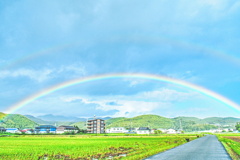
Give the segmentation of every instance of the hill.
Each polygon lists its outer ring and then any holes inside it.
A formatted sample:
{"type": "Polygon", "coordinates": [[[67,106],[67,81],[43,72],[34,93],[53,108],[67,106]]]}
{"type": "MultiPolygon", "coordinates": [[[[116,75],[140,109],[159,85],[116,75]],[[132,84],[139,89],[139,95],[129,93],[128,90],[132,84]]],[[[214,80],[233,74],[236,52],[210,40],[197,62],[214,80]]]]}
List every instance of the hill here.
{"type": "Polygon", "coordinates": [[[201,119],[194,117],[176,117],[172,119],[177,122],[183,121],[184,122],[191,122],[193,124],[202,124],[207,123],[202,119],[201,119]]]}
{"type": "Polygon", "coordinates": [[[1,112],[0,113],[0,123],[2,119],[2,118],[6,116],[7,115],[1,112]]]}
{"type": "Polygon", "coordinates": [[[105,121],[106,125],[107,126],[115,122],[126,119],[128,118],[122,117],[118,117],[116,118],[112,118],[105,121]]]}
{"type": "Polygon", "coordinates": [[[210,124],[221,125],[234,125],[237,123],[235,122],[240,122],[240,118],[228,117],[220,118],[222,117],[211,117],[203,119],[206,123],[210,124]]]}
{"type": "Polygon", "coordinates": [[[115,118],[107,120],[106,123],[107,124],[106,128],[115,127],[123,127],[127,128],[134,127],[132,128],[142,127],[159,128],[170,128],[173,126],[173,122],[171,119],[163,117],[156,115],[143,115],[139,116],[131,118],[125,118],[123,117],[119,118],[115,118]]]}
{"type": "Polygon", "coordinates": [[[26,115],[24,116],[31,120],[39,124],[40,125],[54,125],[58,126],[63,125],[69,125],[75,122],[63,121],[49,121],[43,120],[39,118],[35,117],[31,115],[26,115]]]}
{"type": "Polygon", "coordinates": [[[208,124],[204,119],[200,119],[195,117],[175,117],[177,118],[173,118],[174,122],[174,129],[183,129],[185,131],[199,131],[206,130],[215,129],[219,128],[217,126],[212,124],[208,124]]]}
{"type": "Polygon", "coordinates": [[[80,121],[81,122],[72,123],[71,126],[78,126],[80,130],[81,129],[87,129],[86,124],[86,122],[80,121]]]}
{"type": "MultiPolygon", "coordinates": [[[[107,117],[101,119],[106,119],[105,124],[106,122],[106,128],[115,127],[123,127],[127,128],[134,127],[134,128],[141,127],[147,127],[159,129],[160,128],[168,129],[169,128],[178,129],[182,129],[185,131],[196,131],[214,129],[221,127],[222,128],[235,128],[236,122],[240,122],[240,118],[228,117],[223,118],[221,117],[212,117],[201,119],[194,117],[182,117],[168,118],[156,115],[142,115],[131,118],[119,117],[115,118],[107,117]]],[[[81,129],[86,129],[86,121],[81,121],[84,119],[79,117],[80,121],[76,122],[70,121],[51,121],[43,120],[39,118],[29,115],[24,116],[17,114],[11,114],[7,115],[1,112],[0,111],[0,126],[8,128],[33,128],[38,125],[48,124],[51,125],[58,125],[56,126],[65,125],[77,126],[81,129]],[[2,121],[1,119],[2,117],[6,117],[2,121]]],[[[59,116],[56,118],[61,118],[64,116],[59,116]]],[[[53,118],[54,116],[49,115],[53,118]]]]}
{"type": "MultiPolygon", "coordinates": [[[[39,118],[37,118],[31,115],[24,115],[24,116],[33,121],[39,124],[49,124],[49,122],[47,121],[45,121],[39,118]]],[[[50,123],[53,124],[55,123],[50,123]]]]}
{"type": "Polygon", "coordinates": [[[130,128],[130,126],[135,127],[146,127],[155,128],[157,129],[162,128],[166,129],[169,128],[178,129],[182,129],[185,131],[197,131],[215,129],[219,128],[219,121],[222,126],[220,126],[224,128],[224,125],[228,127],[229,128],[234,128],[235,124],[240,121],[240,119],[231,117],[222,118],[220,117],[211,117],[203,119],[201,119],[194,117],[183,117],[167,118],[156,115],[141,115],[143,116],[139,116],[131,118],[120,117],[118,118],[113,118],[106,121],[106,128],[117,127],[121,127],[130,128]]]}
{"type": "Polygon", "coordinates": [[[86,121],[86,119],[84,118],[80,118],[71,116],[67,116],[57,115],[48,114],[46,115],[39,116],[36,118],[46,121],[55,121],[70,122],[75,122],[82,121],[86,121]]]}
{"type": "Polygon", "coordinates": [[[39,124],[35,122],[22,115],[18,114],[9,114],[7,115],[3,113],[1,114],[0,115],[1,116],[5,116],[2,120],[1,124],[0,125],[6,128],[18,128],[22,129],[27,128],[35,128],[39,124]]]}

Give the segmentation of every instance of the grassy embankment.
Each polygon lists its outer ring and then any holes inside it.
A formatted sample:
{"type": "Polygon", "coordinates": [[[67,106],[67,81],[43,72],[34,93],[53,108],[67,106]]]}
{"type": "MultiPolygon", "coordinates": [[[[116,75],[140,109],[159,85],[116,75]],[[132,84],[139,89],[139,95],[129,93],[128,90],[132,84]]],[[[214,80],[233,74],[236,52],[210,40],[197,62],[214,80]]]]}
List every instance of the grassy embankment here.
{"type": "Polygon", "coordinates": [[[197,135],[176,135],[148,136],[90,136],[88,135],[84,136],[70,135],[72,136],[56,135],[38,135],[32,136],[26,135],[24,136],[20,136],[0,137],[0,159],[4,160],[7,159],[19,159],[23,160],[28,159],[65,159],[78,160],[107,159],[107,158],[135,160],[144,158],[185,143],[189,140],[197,139],[197,135]]]}
{"type": "Polygon", "coordinates": [[[217,135],[219,140],[221,141],[227,151],[230,155],[233,160],[239,160],[240,158],[240,134],[236,134],[231,133],[227,134],[219,134],[217,135]]]}

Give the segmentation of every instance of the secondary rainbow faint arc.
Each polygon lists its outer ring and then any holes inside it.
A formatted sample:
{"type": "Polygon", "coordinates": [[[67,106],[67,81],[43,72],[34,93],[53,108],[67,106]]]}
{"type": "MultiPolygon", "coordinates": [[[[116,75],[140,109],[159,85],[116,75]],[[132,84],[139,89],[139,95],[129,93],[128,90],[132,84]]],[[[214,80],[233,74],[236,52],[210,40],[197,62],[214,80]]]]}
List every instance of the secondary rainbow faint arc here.
{"type": "Polygon", "coordinates": [[[227,106],[235,109],[239,111],[240,111],[240,106],[234,102],[223,96],[219,94],[200,86],[181,80],[168,77],[159,75],[146,74],[134,73],[119,73],[117,74],[108,74],[93,76],[85,77],[67,81],[50,87],[34,94],[28,97],[9,107],[6,112],[11,113],[12,113],[30,103],[42,97],[51,93],[71,86],[88,82],[102,80],[107,79],[128,78],[136,78],[152,80],[165,82],[175,84],[192,90],[198,92],[211,98],[227,106]]]}

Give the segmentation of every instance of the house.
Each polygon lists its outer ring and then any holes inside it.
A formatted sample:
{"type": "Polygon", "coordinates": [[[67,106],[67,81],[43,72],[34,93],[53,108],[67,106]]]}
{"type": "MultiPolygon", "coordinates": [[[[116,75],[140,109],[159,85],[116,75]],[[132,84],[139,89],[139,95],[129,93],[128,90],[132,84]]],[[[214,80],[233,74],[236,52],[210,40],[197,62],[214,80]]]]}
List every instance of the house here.
{"type": "Polygon", "coordinates": [[[35,131],[32,129],[24,129],[19,131],[23,132],[21,133],[31,134],[35,131]]]}
{"type": "Polygon", "coordinates": [[[101,133],[105,133],[105,121],[101,119],[95,119],[91,120],[88,120],[87,123],[87,133],[95,133],[99,134],[101,133]]]}
{"type": "Polygon", "coordinates": [[[42,126],[35,127],[35,133],[39,134],[46,133],[56,133],[56,127],[51,125],[40,125],[42,126]]]}
{"type": "Polygon", "coordinates": [[[178,132],[174,129],[167,129],[166,132],[168,134],[176,134],[178,132]]]}
{"type": "Polygon", "coordinates": [[[124,133],[129,134],[136,134],[137,132],[136,133],[137,129],[138,128],[129,128],[128,127],[127,132],[124,133]]]}
{"type": "Polygon", "coordinates": [[[142,127],[138,128],[136,132],[138,133],[136,134],[150,134],[151,133],[151,129],[150,129],[147,127],[142,127]]]}
{"type": "Polygon", "coordinates": [[[123,127],[113,127],[111,128],[106,130],[106,133],[124,133],[129,131],[127,130],[123,127]]]}
{"type": "Polygon", "coordinates": [[[4,127],[0,127],[0,132],[6,132],[6,129],[4,127]]]}
{"type": "Polygon", "coordinates": [[[72,126],[66,126],[62,125],[62,126],[57,127],[56,132],[58,134],[60,134],[68,132],[72,132],[77,133],[78,130],[76,130],[78,129],[72,126]]]}
{"type": "Polygon", "coordinates": [[[11,133],[21,133],[18,128],[6,128],[6,132],[11,133]]]}

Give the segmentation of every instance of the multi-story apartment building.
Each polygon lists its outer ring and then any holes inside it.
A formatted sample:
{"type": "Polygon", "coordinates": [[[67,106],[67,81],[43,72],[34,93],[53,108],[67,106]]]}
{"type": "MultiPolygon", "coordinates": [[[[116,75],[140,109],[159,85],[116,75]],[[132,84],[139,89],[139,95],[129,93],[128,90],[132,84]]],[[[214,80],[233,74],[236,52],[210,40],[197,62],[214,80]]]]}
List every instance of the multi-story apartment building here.
{"type": "Polygon", "coordinates": [[[101,119],[94,119],[92,120],[88,120],[87,123],[87,132],[90,133],[97,133],[97,134],[101,133],[105,133],[105,121],[101,119]]]}

